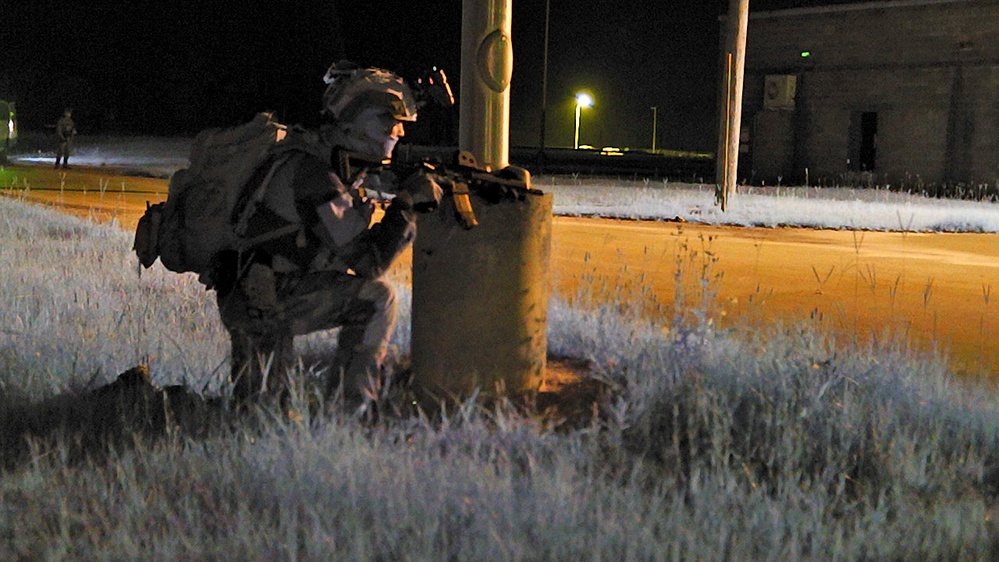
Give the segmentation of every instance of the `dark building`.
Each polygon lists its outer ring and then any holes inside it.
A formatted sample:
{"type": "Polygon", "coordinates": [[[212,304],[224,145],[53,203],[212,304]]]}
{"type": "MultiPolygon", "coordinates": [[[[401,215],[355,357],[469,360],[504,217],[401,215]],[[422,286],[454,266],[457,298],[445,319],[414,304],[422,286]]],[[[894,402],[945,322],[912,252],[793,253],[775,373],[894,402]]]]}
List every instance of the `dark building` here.
{"type": "Polygon", "coordinates": [[[812,184],[874,183],[880,185],[908,186],[954,184],[994,184],[999,182],[999,0],[895,0],[751,13],[748,28],[740,176],[752,183],[807,180],[812,184]]]}

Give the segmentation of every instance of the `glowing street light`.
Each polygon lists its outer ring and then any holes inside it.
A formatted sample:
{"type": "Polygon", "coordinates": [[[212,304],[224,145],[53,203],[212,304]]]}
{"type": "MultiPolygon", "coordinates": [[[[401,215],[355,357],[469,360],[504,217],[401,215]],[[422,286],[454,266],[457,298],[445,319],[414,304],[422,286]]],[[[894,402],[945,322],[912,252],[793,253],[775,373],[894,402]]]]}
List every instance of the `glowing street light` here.
{"type": "Polygon", "coordinates": [[[575,107],[575,118],[574,141],[574,148],[579,149],[579,134],[581,110],[583,107],[590,108],[593,104],[593,100],[591,96],[585,93],[578,93],[575,98],[576,102],[575,107]]]}

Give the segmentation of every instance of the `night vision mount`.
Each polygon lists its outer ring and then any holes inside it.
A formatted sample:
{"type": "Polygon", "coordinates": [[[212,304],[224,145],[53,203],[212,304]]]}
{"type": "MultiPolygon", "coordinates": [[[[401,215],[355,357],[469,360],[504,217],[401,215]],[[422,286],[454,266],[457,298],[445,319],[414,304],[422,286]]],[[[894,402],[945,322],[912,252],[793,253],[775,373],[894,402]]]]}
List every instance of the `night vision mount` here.
{"type": "Polygon", "coordinates": [[[429,103],[434,103],[443,107],[451,107],[455,105],[455,100],[454,95],[444,70],[434,66],[431,71],[410,84],[417,102],[418,107],[422,107],[429,103]]]}

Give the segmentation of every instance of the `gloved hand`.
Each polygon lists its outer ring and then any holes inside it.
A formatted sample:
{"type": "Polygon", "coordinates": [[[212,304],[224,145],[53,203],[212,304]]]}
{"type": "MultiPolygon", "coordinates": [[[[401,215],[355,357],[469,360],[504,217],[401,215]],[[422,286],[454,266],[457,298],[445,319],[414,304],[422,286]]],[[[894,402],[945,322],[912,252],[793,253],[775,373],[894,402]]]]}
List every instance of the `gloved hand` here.
{"type": "Polygon", "coordinates": [[[400,187],[400,192],[410,195],[412,199],[412,208],[416,211],[422,213],[431,212],[437,209],[443,196],[443,190],[437,182],[428,174],[421,172],[417,172],[404,179],[400,187]]]}

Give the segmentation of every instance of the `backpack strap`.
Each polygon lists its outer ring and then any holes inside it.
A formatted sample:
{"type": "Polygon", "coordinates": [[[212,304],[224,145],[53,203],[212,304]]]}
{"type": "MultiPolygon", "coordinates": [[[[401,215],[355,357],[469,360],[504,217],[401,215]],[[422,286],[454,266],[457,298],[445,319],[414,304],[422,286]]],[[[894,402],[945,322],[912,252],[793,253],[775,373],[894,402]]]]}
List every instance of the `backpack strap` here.
{"type": "Polygon", "coordinates": [[[290,224],[283,227],[278,228],[249,239],[240,238],[236,250],[240,252],[244,252],[258,245],[285,235],[299,231],[300,226],[296,224],[290,224]]]}
{"type": "MultiPolygon", "coordinates": [[[[261,182],[248,199],[243,209],[235,226],[234,232],[240,239],[244,235],[248,227],[249,220],[255,212],[258,206],[263,199],[267,189],[278,169],[291,159],[294,153],[287,153],[273,163],[261,182]]],[[[284,227],[277,230],[284,230],[288,227],[284,227]]],[[[254,240],[260,238],[258,235],[254,240]]]]}

